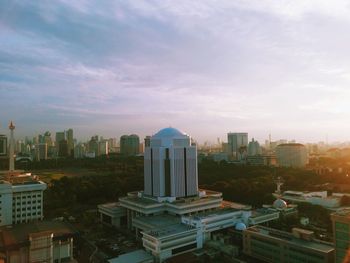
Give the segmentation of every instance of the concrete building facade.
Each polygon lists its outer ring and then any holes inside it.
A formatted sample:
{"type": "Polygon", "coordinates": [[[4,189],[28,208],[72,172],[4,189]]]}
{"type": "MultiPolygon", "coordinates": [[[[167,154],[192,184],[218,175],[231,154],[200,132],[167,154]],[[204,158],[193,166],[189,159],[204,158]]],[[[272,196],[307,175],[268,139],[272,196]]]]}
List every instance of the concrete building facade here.
{"type": "Polygon", "coordinates": [[[243,158],[247,153],[248,141],[248,133],[233,133],[231,132],[227,134],[228,140],[228,154],[234,159],[239,160],[243,158]]]}
{"type": "Polygon", "coordinates": [[[120,141],[120,153],[123,155],[128,156],[132,156],[136,155],[140,153],[140,140],[138,136],[134,134],[130,135],[125,135],[121,136],[120,141]]]}
{"type": "Polygon", "coordinates": [[[265,262],[276,263],[302,263],[306,262],[319,263],[330,263],[334,262],[334,249],[333,244],[314,239],[312,231],[295,228],[293,229],[293,233],[285,232],[270,228],[259,226],[254,226],[243,230],[243,252],[252,257],[265,262]]]}
{"type": "Polygon", "coordinates": [[[198,194],[198,189],[197,152],[196,146],[191,146],[191,140],[189,136],[173,128],[165,128],[150,138],[150,146],[145,148],[144,162],[144,194],[155,197],[181,197],[194,196],[198,194]]]}
{"type": "Polygon", "coordinates": [[[302,168],[305,167],[308,162],[308,156],[307,149],[303,144],[295,143],[288,143],[284,144],[281,144],[276,147],[276,153],[277,163],[279,166],[286,167],[302,168]]]}

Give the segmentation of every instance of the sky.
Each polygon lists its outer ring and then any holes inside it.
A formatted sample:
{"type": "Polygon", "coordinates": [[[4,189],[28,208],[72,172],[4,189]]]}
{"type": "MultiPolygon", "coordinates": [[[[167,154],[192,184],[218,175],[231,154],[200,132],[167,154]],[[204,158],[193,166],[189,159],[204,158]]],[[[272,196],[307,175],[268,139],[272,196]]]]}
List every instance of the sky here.
{"type": "Polygon", "coordinates": [[[271,133],[273,139],[295,139],[300,142],[335,141],[348,141],[350,137],[350,1],[306,0],[248,0],[210,0],[154,0],[150,1],[136,0],[111,1],[57,0],[28,1],[0,0],[0,133],[5,133],[9,120],[15,120],[17,136],[34,135],[48,130],[52,132],[73,128],[77,138],[82,139],[97,134],[107,137],[118,137],[123,134],[136,133],[142,137],[156,133],[160,128],[172,126],[184,131],[200,142],[207,140],[214,142],[218,136],[225,141],[227,132],[248,132],[250,136],[262,141],[271,133]]]}

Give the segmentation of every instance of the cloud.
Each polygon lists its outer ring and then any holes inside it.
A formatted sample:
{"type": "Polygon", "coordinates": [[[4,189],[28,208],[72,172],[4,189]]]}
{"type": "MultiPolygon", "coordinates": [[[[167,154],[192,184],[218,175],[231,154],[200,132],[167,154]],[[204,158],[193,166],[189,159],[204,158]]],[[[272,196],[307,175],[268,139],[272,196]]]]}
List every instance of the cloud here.
{"type": "Polygon", "coordinates": [[[348,33],[350,12],[347,1],[240,1],[170,1],[164,0],[142,1],[71,1],[62,0],[33,2],[0,1],[0,118],[4,120],[13,119],[23,123],[23,134],[50,129],[63,129],[68,126],[78,129],[78,134],[85,137],[95,133],[117,136],[124,132],[135,132],[141,135],[149,134],[163,126],[178,126],[200,140],[225,136],[228,130],[247,130],[256,138],[262,140],[273,129],[281,137],[292,136],[301,140],[318,137],[310,135],[328,130],[343,139],[348,139],[331,127],[342,124],[350,114],[346,103],[350,98],[348,90],[350,69],[348,45],[350,38],[348,33]]]}

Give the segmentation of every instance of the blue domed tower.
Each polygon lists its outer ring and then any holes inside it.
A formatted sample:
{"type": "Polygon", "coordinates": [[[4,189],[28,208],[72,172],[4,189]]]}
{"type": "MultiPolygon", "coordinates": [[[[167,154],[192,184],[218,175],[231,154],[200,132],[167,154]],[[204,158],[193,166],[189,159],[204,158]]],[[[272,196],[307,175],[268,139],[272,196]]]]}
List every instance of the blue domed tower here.
{"type": "Polygon", "coordinates": [[[144,194],[148,196],[157,197],[183,197],[194,196],[198,194],[198,182],[197,159],[197,151],[196,146],[192,146],[190,136],[174,128],[169,127],[161,130],[155,134],[150,139],[150,145],[145,148],[144,161],[144,194]]]}

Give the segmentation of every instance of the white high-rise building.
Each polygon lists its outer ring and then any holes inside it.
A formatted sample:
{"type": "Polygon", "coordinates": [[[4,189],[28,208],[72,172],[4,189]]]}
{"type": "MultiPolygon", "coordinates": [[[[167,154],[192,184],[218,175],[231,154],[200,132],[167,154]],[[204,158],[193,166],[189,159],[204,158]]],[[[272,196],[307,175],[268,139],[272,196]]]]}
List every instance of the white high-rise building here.
{"type": "Polygon", "coordinates": [[[244,151],[245,153],[247,152],[248,140],[248,133],[228,133],[228,154],[235,158],[237,158],[240,156],[244,155],[244,151]]]}
{"type": "Polygon", "coordinates": [[[196,146],[191,146],[191,138],[187,135],[174,128],[166,128],[161,130],[150,138],[150,146],[145,148],[144,159],[145,162],[144,167],[145,182],[144,180],[144,194],[149,196],[158,197],[181,197],[194,196],[198,194],[198,183],[197,160],[197,151],[196,146]]]}

